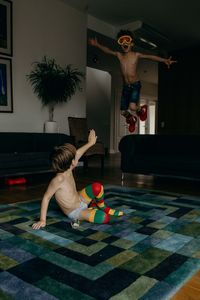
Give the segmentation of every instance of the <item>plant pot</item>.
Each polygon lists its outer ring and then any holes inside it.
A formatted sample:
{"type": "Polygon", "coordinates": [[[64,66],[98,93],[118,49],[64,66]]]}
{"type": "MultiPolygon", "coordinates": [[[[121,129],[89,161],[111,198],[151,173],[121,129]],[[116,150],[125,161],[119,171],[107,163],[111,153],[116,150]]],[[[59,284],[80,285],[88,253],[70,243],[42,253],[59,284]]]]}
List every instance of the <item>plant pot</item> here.
{"type": "Polygon", "coordinates": [[[56,121],[46,121],[44,125],[44,132],[47,133],[58,133],[58,126],[56,121]]]}

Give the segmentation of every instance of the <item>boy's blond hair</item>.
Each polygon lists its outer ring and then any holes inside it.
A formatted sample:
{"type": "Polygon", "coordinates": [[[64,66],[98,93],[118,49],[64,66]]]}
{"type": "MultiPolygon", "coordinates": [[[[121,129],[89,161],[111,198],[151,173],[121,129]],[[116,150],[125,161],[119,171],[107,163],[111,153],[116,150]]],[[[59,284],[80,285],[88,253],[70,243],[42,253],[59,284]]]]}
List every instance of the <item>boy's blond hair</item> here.
{"type": "Polygon", "coordinates": [[[56,172],[64,172],[69,169],[72,163],[72,160],[75,159],[76,152],[76,148],[71,144],[67,143],[64,144],[54,148],[53,152],[51,154],[50,158],[53,170],[56,172]]]}

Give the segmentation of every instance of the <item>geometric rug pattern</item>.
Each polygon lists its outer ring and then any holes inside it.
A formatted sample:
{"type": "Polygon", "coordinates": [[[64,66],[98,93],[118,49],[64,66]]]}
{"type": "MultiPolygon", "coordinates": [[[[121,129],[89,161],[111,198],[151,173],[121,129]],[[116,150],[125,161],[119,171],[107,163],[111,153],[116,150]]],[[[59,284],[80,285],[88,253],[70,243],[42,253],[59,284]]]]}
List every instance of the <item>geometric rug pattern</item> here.
{"type": "Polygon", "coordinates": [[[119,209],[124,212],[124,216],[120,218],[112,218],[109,224],[97,225],[81,222],[79,229],[72,229],[67,217],[63,215],[52,198],[48,211],[47,226],[41,230],[32,230],[31,225],[38,218],[41,199],[33,199],[29,201],[4,205],[0,205],[0,299],[32,300],[71,299],[90,300],[94,299],[131,300],[140,299],[145,300],[170,299],[184,283],[200,269],[200,198],[191,196],[128,188],[106,185],[105,190],[105,201],[110,207],[119,209]]]}

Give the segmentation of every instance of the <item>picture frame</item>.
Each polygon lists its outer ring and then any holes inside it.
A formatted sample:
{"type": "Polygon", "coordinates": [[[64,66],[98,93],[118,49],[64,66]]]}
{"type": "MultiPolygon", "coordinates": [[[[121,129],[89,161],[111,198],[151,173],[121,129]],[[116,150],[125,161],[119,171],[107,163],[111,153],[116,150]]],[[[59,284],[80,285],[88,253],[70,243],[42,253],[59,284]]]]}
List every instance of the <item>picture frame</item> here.
{"type": "Polygon", "coordinates": [[[0,57],[0,113],[12,113],[13,111],[13,100],[12,81],[12,61],[10,58],[0,57]]]}
{"type": "Polygon", "coordinates": [[[0,54],[6,55],[8,56],[12,56],[12,11],[12,2],[8,0],[0,0],[0,54]]]}

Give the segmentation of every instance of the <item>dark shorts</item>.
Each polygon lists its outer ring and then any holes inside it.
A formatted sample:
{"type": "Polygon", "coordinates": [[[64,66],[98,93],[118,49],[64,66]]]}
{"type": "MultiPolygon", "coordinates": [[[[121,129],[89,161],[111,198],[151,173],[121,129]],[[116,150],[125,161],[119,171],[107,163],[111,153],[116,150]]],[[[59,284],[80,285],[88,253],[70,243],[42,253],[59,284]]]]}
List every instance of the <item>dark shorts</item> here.
{"type": "Polygon", "coordinates": [[[131,103],[135,103],[137,104],[139,102],[140,96],[141,82],[139,81],[137,81],[132,84],[124,85],[122,90],[121,101],[121,105],[120,109],[123,110],[127,110],[129,108],[129,104],[131,103]]]}

